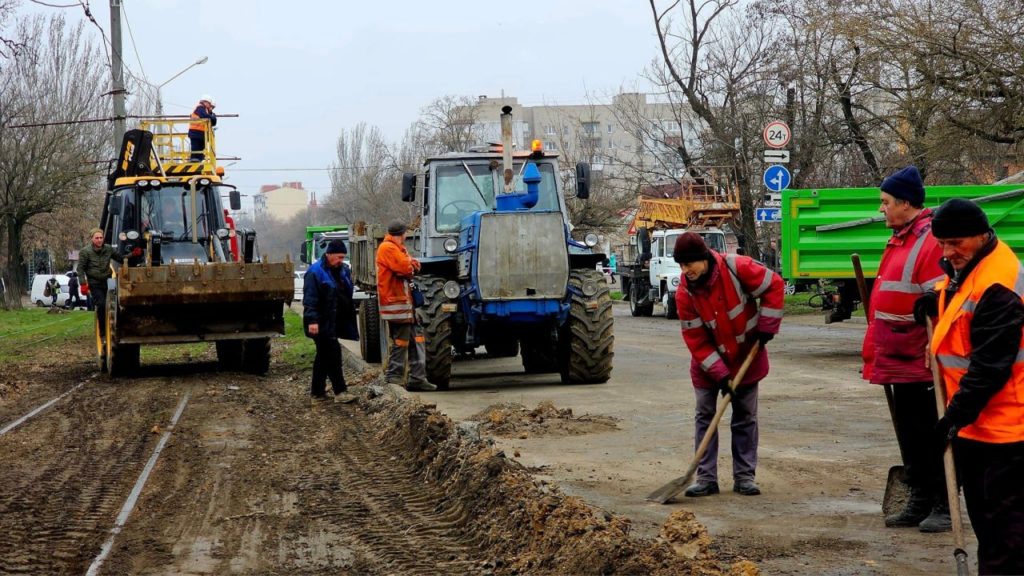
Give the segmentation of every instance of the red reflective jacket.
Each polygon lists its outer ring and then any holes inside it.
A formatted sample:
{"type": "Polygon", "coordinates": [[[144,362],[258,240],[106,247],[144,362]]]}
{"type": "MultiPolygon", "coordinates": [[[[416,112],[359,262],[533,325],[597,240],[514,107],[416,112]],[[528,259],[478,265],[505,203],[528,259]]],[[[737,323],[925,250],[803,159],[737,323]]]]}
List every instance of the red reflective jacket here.
{"type": "MultiPolygon", "coordinates": [[[[757,332],[778,334],[783,314],[784,298],[784,283],[779,275],[749,257],[733,255],[724,256],[712,251],[715,264],[706,283],[691,286],[683,275],[681,287],[676,293],[677,308],[682,326],[682,337],[691,354],[690,372],[694,386],[700,388],[715,388],[718,381],[735,374],[747,355],[753,341],[752,335],[757,332]]],[[[761,381],[767,374],[769,367],[767,351],[761,348],[740,385],[761,381]]]]}
{"type": "Polygon", "coordinates": [[[931,372],[925,363],[927,337],[925,328],[916,324],[913,317],[913,304],[920,295],[945,276],[939,264],[943,252],[930,232],[932,213],[930,209],[924,209],[913,221],[894,233],[887,243],[869,301],[869,324],[862,347],[862,357],[864,361],[863,378],[877,384],[924,382],[932,380],[931,372]]]}
{"type": "Polygon", "coordinates": [[[377,250],[376,258],[378,294],[381,318],[388,321],[402,323],[414,323],[414,310],[409,283],[414,273],[412,258],[405,247],[397,237],[388,234],[377,250]]]}

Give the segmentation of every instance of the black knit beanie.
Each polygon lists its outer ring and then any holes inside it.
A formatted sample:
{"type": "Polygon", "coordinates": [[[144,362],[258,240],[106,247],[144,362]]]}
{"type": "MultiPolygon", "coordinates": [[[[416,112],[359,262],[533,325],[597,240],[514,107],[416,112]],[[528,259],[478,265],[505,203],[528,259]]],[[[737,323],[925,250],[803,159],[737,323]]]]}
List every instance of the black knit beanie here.
{"type": "Polygon", "coordinates": [[[882,191],[887,193],[896,198],[908,201],[913,206],[922,206],[925,196],[925,191],[919,170],[914,166],[908,166],[884,179],[880,187],[882,191]]]}
{"type": "Polygon", "coordinates": [[[954,198],[943,203],[935,212],[932,218],[931,227],[933,236],[940,239],[961,238],[981,235],[991,230],[990,224],[984,211],[976,203],[960,198],[954,198]]]}

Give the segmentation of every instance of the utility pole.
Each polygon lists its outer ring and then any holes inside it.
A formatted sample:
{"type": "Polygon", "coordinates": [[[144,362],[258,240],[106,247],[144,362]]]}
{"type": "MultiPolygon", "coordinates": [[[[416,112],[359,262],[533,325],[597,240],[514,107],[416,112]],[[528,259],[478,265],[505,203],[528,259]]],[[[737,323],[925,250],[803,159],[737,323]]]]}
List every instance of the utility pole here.
{"type": "Polygon", "coordinates": [[[112,87],[114,123],[113,139],[115,155],[120,148],[123,136],[126,131],[126,102],[122,55],[121,14],[121,0],[110,0],[111,52],[112,87]]]}

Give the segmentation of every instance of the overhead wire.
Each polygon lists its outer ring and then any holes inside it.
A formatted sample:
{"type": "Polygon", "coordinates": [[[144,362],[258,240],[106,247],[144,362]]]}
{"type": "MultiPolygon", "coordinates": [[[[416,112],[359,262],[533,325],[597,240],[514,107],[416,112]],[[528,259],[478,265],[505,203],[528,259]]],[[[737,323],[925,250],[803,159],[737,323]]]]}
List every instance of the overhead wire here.
{"type": "Polygon", "coordinates": [[[138,63],[141,75],[145,78],[146,76],[144,69],[134,36],[133,32],[125,7],[125,3],[121,3],[121,9],[129,35],[130,40],[138,63]]]}

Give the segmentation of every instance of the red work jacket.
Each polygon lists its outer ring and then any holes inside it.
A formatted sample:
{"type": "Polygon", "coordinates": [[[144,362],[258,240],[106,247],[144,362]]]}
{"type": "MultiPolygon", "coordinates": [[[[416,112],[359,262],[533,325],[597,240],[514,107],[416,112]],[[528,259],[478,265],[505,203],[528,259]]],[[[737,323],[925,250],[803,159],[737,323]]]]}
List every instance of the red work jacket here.
{"type": "Polygon", "coordinates": [[[863,378],[875,384],[926,382],[932,379],[931,372],[925,362],[927,339],[926,329],[913,321],[913,303],[924,292],[934,287],[944,274],[939,264],[943,252],[931,233],[932,210],[924,209],[914,220],[893,234],[887,243],[869,301],[869,322],[862,348],[863,378]]]}
{"type": "MultiPolygon", "coordinates": [[[[691,354],[690,370],[693,386],[700,388],[714,388],[719,381],[735,374],[749,352],[755,332],[775,334],[779,331],[784,307],[784,283],[779,275],[749,257],[733,255],[724,256],[711,251],[715,262],[706,283],[691,285],[683,275],[681,287],[676,293],[677,308],[682,326],[682,337],[691,354]]],[[[761,348],[740,385],[758,382],[767,375],[769,368],[767,351],[761,348]]]]}

